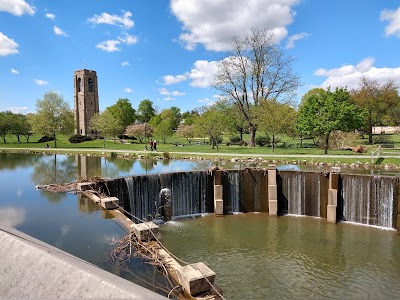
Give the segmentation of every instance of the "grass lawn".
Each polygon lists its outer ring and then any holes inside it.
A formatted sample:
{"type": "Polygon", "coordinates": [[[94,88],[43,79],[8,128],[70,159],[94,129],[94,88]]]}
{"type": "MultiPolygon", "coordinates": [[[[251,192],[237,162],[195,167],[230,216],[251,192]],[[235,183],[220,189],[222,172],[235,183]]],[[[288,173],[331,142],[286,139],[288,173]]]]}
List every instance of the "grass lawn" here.
{"type": "MultiPolygon", "coordinates": [[[[275,158],[281,161],[304,160],[305,158],[301,157],[297,158],[293,157],[278,157],[284,155],[323,155],[325,150],[314,147],[311,140],[304,140],[302,145],[307,145],[309,148],[300,148],[300,142],[285,136],[281,137],[281,142],[274,150],[270,147],[265,146],[248,147],[235,145],[227,146],[225,142],[229,141],[229,136],[223,136],[224,142],[214,149],[208,143],[204,144],[204,140],[200,138],[193,139],[198,143],[188,144],[187,140],[174,135],[166,140],[166,144],[162,143],[160,139],[157,140],[157,151],[162,152],[185,152],[214,154],[223,153],[229,153],[231,158],[238,154],[261,155],[279,155],[275,158]],[[281,146],[284,142],[286,147],[281,146]]],[[[107,140],[105,149],[104,147],[104,140],[97,140],[74,144],[68,141],[69,136],[57,135],[57,147],[68,149],[80,149],[84,152],[90,152],[91,149],[104,149],[104,152],[109,153],[115,150],[124,150],[141,152],[145,150],[146,145],[133,141],[128,140],[128,144],[120,141],[115,141],[107,140]]],[[[45,150],[47,144],[53,148],[55,142],[41,143],[36,142],[42,137],[38,135],[32,135],[28,144],[24,137],[20,137],[21,143],[17,143],[17,139],[15,135],[9,135],[5,138],[7,143],[0,143],[0,148],[19,148],[23,149],[34,148],[42,148],[45,150]]],[[[368,148],[367,155],[361,156],[349,150],[329,150],[328,154],[333,155],[339,155],[354,156],[354,159],[350,158],[340,158],[340,162],[346,162],[350,163],[355,161],[366,162],[370,162],[371,158],[368,153],[377,149],[377,145],[369,146],[365,145],[367,140],[354,141],[354,145],[359,144],[363,144],[368,148]]],[[[316,159],[308,158],[307,160],[330,162],[339,162],[338,158],[319,157],[316,159]]],[[[400,139],[399,135],[390,135],[390,140],[394,145],[395,148],[400,148],[400,139]]],[[[398,158],[387,158],[382,163],[387,164],[387,163],[400,165],[400,154],[398,158]]],[[[244,140],[248,139],[248,135],[244,135],[244,140]]],[[[149,150],[149,145],[146,146],[149,150]]]]}

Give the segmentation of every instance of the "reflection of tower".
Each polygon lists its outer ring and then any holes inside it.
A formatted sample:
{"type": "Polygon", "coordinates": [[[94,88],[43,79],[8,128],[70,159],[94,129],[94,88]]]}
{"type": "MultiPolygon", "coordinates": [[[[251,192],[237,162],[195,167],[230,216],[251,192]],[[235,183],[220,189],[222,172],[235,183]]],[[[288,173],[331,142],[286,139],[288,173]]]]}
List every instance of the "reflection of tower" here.
{"type": "Polygon", "coordinates": [[[74,72],[74,102],[75,124],[75,133],[83,135],[96,135],[96,132],[90,128],[90,120],[94,115],[99,113],[98,85],[96,71],[93,71],[84,69],[75,71],[74,72]]]}
{"type": "Polygon", "coordinates": [[[79,177],[83,179],[87,179],[89,177],[101,176],[101,157],[83,156],[76,156],[77,165],[78,169],[79,177]]]}

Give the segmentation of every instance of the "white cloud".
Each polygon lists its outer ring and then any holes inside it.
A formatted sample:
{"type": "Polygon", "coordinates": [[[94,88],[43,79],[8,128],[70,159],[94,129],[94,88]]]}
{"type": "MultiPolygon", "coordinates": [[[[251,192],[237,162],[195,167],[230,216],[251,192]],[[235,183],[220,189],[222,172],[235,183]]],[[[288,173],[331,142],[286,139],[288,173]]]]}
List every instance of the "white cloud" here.
{"type": "MultiPolygon", "coordinates": [[[[125,32],[125,36],[121,38],[122,37],[118,37],[118,40],[107,40],[102,42],[95,46],[98,48],[103,50],[107,52],[111,52],[120,51],[122,50],[116,46],[122,44],[130,45],[133,44],[137,42],[137,38],[133,36],[126,33],[125,32]]],[[[130,64],[126,61],[122,63],[122,66],[126,66],[130,64]]]]}
{"type": "Polygon", "coordinates": [[[11,71],[12,74],[16,74],[19,75],[20,74],[18,70],[17,72],[17,70],[12,68],[11,71]]]}
{"type": "Polygon", "coordinates": [[[0,33],[0,56],[5,56],[19,53],[18,49],[17,49],[19,46],[14,40],[9,38],[1,32],[0,33]]]}
{"type": "Polygon", "coordinates": [[[174,91],[170,93],[172,94],[170,95],[175,96],[183,96],[186,94],[184,92],[174,91]]]}
{"type": "Polygon", "coordinates": [[[193,50],[198,44],[202,44],[207,50],[224,51],[229,49],[231,40],[233,36],[237,36],[250,31],[251,28],[269,28],[274,33],[276,41],[279,42],[287,36],[287,31],[286,27],[292,23],[295,13],[292,7],[301,1],[299,0],[254,0],[250,1],[212,0],[171,0],[171,11],[183,25],[184,32],[180,35],[180,39],[188,50],[193,50]]]}
{"type": "Polygon", "coordinates": [[[167,101],[172,101],[177,100],[175,98],[167,97],[162,100],[167,101]]]}
{"type": "Polygon", "coordinates": [[[203,60],[199,60],[194,63],[194,68],[190,71],[190,75],[189,76],[192,81],[190,85],[194,87],[198,87],[205,88],[209,87],[212,84],[214,76],[216,73],[218,69],[218,62],[216,61],[211,61],[211,62],[203,60]]]}
{"type": "Polygon", "coordinates": [[[96,48],[98,48],[107,52],[112,52],[121,51],[121,49],[116,46],[122,42],[118,40],[107,40],[102,42],[97,45],[96,44],[96,48]]]}
{"type": "Polygon", "coordinates": [[[35,7],[29,5],[26,1],[22,0],[0,0],[0,11],[4,11],[12,14],[17,16],[21,16],[26,13],[30,15],[34,15],[35,13],[35,7]]]}
{"type": "Polygon", "coordinates": [[[216,99],[205,98],[197,100],[197,102],[202,103],[203,103],[208,106],[209,106],[213,105],[216,101],[216,99]]]}
{"type": "Polygon", "coordinates": [[[126,11],[120,16],[116,15],[111,15],[108,13],[103,13],[100,15],[96,15],[93,17],[88,19],[89,22],[95,24],[104,24],[115,25],[129,29],[133,27],[134,26],[134,22],[130,17],[132,16],[132,12],[126,11]]]}
{"type": "Polygon", "coordinates": [[[212,85],[214,76],[218,69],[218,61],[214,61],[198,60],[193,65],[192,69],[184,74],[179,75],[175,76],[171,75],[167,75],[163,77],[164,85],[176,84],[183,81],[187,80],[191,80],[190,85],[194,87],[206,88],[212,85]]]}
{"type": "Polygon", "coordinates": [[[298,34],[295,34],[289,37],[286,46],[286,48],[290,49],[295,47],[295,42],[305,38],[309,36],[309,34],[307,33],[302,33],[298,34]]]}
{"type": "Polygon", "coordinates": [[[47,81],[38,79],[36,79],[34,80],[36,84],[40,86],[46,85],[49,83],[47,81]]]}
{"type": "Polygon", "coordinates": [[[45,16],[45,17],[54,21],[56,17],[54,14],[50,13],[46,13],[45,16]]]}
{"type": "Polygon", "coordinates": [[[122,67],[128,66],[131,64],[127,61],[123,61],[121,64],[122,67]]]}
{"type": "Polygon", "coordinates": [[[159,93],[162,95],[170,95],[170,92],[165,88],[161,88],[160,90],[159,88],[159,93]]]}
{"type": "Polygon", "coordinates": [[[128,45],[136,44],[138,40],[137,37],[136,37],[132,35],[127,34],[129,33],[125,33],[124,37],[118,37],[119,40],[124,43],[128,45]]]}
{"type": "Polygon", "coordinates": [[[125,87],[124,92],[129,93],[131,93],[133,90],[130,88],[126,88],[125,87]]]}
{"type": "Polygon", "coordinates": [[[68,36],[62,29],[55,25],[53,28],[54,29],[54,33],[57,35],[66,36],[68,36]]]}
{"type": "Polygon", "coordinates": [[[160,90],[159,88],[159,93],[162,95],[167,95],[176,96],[174,97],[179,96],[184,96],[185,94],[185,93],[177,91],[170,92],[169,90],[165,88],[161,88],[160,90]]]}
{"type": "Polygon", "coordinates": [[[400,7],[396,10],[388,10],[386,9],[381,12],[380,17],[381,21],[389,21],[389,23],[385,28],[385,34],[386,36],[395,35],[400,38],[400,7]]]}
{"type": "Polygon", "coordinates": [[[183,81],[187,80],[188,76],[187,75],[189,74],[185,74],[183,75],[179,75],[175,76],[171,75],[167,75],[163,77],[164,83],[164,85],[167,85],[176,84],[183,81]]]}
{"type": "Polygon", "coordinates": [[[345,65],[341,67],[328,70],[324,69],[320,69],[316,70],[314,74],[318,76],[328,77],[321,85],[322,88],[326,88],[330,86],[332,88],[347,86],[350,89],[357,88],[359,83],[360,78],[365,77],[375,80],[382,84],[387,82],[390,79],[394,81],[397,85],[400,85],[400,67],[394,68],[389,68],[385,67],[379,68],[373,66],[374,62],[374,58],[366,58],[356,65],[345,65]]]}
{"type": "Polygon", "coordinates": [[[25,111],[29,108],[25,107],[10,107],[6,110],[9,110],[14,113],[16,114],[21,113],[24,111],[25,111]]]}

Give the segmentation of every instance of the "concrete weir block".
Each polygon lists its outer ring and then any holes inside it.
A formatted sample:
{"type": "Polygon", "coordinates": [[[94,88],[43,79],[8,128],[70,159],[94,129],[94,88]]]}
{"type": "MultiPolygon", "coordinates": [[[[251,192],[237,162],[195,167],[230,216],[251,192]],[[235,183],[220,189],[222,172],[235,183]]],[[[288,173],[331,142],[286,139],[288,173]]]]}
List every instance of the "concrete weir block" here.
{"type": "Polygon", "coordinates": [[[131,225],[133,230],[132,230],[136,236],[140,241],[146,241],[153,240],[155,235],[159,232],[159,228],[155,223],[151,222],[143,222],[145,223],[135,224],[134,223],[131,225]]]}
{"type": "Polygon", "coordinates": [[[327,222],[330,223],[337,223],[336,216],[336,210],[337,206],[335,205],[327,205],[327,222]]]}
{"type": "Polygon", "coordinates": [[[335,189],[328,189],[328,205],[333,205],[337,206],[337,195],[338,191],[335,189]]]}
{"type": "Polygon", "coordinates": [[[268,199],[271,200],[277,200],[277,185],[268,185],[268,199]]]}
{"type": "Polygon", "coordinates": [[[77,183],[77,190],[79,191],[83,191],[90,190],[96,185],[92,182],[84,182],[80,183],[77,183]]]}
{"type": "Polygon", "coordinates": [[[215,200],[214,201],[214,213],[217,215],[223,215],[223,200],[221,199],[217,199],[215,200]]]}
{"type": "Polygon", "coordinates": [[[268,205],[269,203],[269,215],[272,216],[277,216],[278,214],[277,215],[278,209],[278,201],[276,200],[269,200],[268,205]]]}
{"type": "Polygon", "coordinates": [[[223,186],[221,185],[214,185],[214,199],[218,199],[222,200],[223,198],[223,186]]]}
{"type": "Polygon", "coordinates": [[[185,291],[191,295],[195,295],[199,293],[205,292],[211,289],[210,283],[214,285],[214,280],[216,275],[217,274],[213,271],[202,262],[196,263],[180,267],[178,270],[178,274],[179,282],[182,286],[185,291]]]}
{"type": "Polygon", "coordinates": [[[118,198],[114,197],[105,197],[107,198],[102,198],[100,199],[100,203],[101,207],[107,210],[114,209],[118,208],[119,200],[118,198]]]}

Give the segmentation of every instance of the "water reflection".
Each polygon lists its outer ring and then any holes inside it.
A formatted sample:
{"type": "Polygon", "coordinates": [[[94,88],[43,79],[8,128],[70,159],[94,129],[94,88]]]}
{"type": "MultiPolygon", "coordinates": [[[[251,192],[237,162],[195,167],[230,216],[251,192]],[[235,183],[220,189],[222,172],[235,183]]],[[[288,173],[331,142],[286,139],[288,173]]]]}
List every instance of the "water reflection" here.
{"type": "MultiPolygon", "coordinates": [[[[53,155],[44,155],[39,158],[33,165],[34,169],[31,175],[32,182],[37,185],[44,185],[52,183],[65,183],[75,181],[77,177],[77,172],[75,160],[74,156],[60,156],[55,154],[53,155]]],[[[66,198],[66,193],[54,193],[46,191],[40,190],[41,195],[46,198],[51,202],[58,202],[66,198]]]]}
{"type": "Polygon", "coordinates": [[[177,256],[188,262],[203,261],[217,273],[217,284],[222,287],[227,299],[365,299],[388,299],[396,297],[400,291],[400,237],[391,231],[384,231],[369,227],[346,224],[327,224],[324,219],[305,217],[290,217],[270,218],[267,214],[242,214],[219,217],[211,216],[190,220],[169,223],[161,228],[165,246],[177,256]]]}
{"type": "Polygon", "coordinates": [[[24,223],[26,216],[26,211],[24,208],[10,207],[1,207],[0,205],[0,224],[7,227],[11,227],[15,228],[19,225],[23,223],[24,223]]]}

